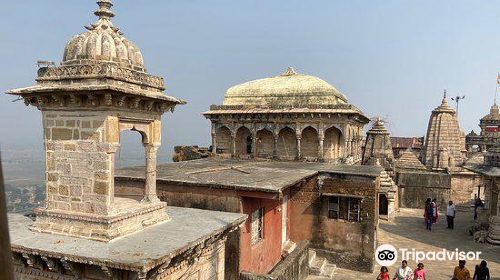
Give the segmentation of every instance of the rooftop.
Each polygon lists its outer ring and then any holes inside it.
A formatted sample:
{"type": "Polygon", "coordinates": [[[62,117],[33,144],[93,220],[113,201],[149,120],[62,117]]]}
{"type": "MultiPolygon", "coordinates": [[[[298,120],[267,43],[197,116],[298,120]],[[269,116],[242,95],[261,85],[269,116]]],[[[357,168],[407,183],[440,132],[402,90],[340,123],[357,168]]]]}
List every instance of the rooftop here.
{"type": "Polygon", "coordinates": [[[170,261],[170,259],[214,235],[221,233],[227,229],[238,225],[245,220],[246,215],[242,214],[221,212],[168,206],[165,210],[172,220],[145,229],[139,232],[119,238],[108,243],[66,236],[35,232],[28,229],[33,225],[34,221],[27,217],[17,214],[10,214],[8,218],[12,248],[14,252],[24,253],[35,252],[41,255],[49,255],[56,258],[68,257],[70,261],[84,263],[92,263],[96,265],[103,265],[113,268],[128,269],[134,271],[148,270],[156,266],[170,261]]]}
{"type": "MultiPolygon", "coordinates": [[[[284,189],[297,183],[308,177],[315,175],[321,172],[326,172],[339,174],[375,177],[379,176],[382,169],[382,167],[368,166],[337,165],[325,163],[297,162],[287,162],[255,160],[220,159],[210,158],[181,162],[163,164],[157,166],[157,181],[169,184],[184,185],[199,185],[240,190],[260,191],[278,193],[284,189]]],[[[119,180],[135,179],[140,180],[144,180],[145,175],[143,166],[125,168],[115,171],[115,177],[119,180]]]]}

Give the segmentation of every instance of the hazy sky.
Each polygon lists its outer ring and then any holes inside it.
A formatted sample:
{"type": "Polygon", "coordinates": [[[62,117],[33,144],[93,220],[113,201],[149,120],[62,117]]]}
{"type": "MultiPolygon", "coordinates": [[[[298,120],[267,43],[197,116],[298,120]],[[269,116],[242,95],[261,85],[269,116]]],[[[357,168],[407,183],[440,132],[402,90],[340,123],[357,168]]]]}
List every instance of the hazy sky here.
{"type": "MultiPolygon", "coordinates": [[[[174,144],[194,144],[209,145],[209,122],[200,114],[212,104],[220,104],[227,87],[250,80],[282,74],[288,66],[293,66],[297,72],[317,76],[329,82],[346,95],[349,101],[361,109],[370,117],[380,115],[389,119],[391,134],[398,136],[421,136],[425,134],[430,111],[440,103],[444,88],[451,95],[466,95],[459,112],[461,128],[467,133],[472,129],[478,130],[478,120],[488,112],[494,97],[497,73],[500,68],[500,1],[352,1],[271,1],[267,0],[237,1],[148,1],[114,0],[116,17],[112,20],[141,50],[149,73],[164,77],[168,94],[186,100],[188,104],[177,108],[174,114],[166,114],[163,118],[163,151],[171,151],[174,144]]],[[[24,0],[20,1],[4,1],[0,14],[0,91],[33,85],[37,69],[35,62],[40,59],[60,62],[67,39],[86,30],[82,27],[96,21],[93,12],[97,6],[92,0],[24,0]]],[[[35,107],[27,107],[21,102],[11,103],[14,97],[0,94],[0,143],[3,149],[42,147],[41,118],[35,107]]]]}

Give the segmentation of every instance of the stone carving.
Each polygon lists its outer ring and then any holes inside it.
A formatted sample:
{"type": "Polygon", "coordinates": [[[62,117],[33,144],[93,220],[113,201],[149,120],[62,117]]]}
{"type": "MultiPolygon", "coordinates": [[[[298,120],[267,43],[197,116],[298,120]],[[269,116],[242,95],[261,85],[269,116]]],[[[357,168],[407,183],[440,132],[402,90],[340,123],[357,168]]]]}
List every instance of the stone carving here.
{"type": "Polygon", "coordinates": [[[38,70],[38,76],[36,80],[39,82],[55,81],[69,79],[110,78],[140,85],[148,86],[157,89],[164,90],[164,82],[163,78],[150,75],[146,73],[122,67],[112,63],[101,63],[100,64],[78,65],[68,65],[57,67],[43,67],[38,70]]]}

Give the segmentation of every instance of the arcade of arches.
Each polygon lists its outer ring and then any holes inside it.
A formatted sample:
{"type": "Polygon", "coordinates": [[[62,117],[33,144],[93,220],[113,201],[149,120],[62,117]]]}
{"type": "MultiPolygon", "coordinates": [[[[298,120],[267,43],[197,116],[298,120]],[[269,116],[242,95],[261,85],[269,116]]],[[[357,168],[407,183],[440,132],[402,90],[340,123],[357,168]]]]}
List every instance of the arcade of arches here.
{"type": "Polygon", "coordinates": [[[333,125],[326,128],[320,128],[316,125],[306,125],[300,128],[296,126],[287,125],[282,127],[276,125],[273,127],[266,126],[262,127],[242,125],[236,126],[231,129],[232,125],[226,125],[220,124],[213,127],[212,134],[213,143],[212,148],[214,154],[224,155],[243,158],[253,157],[258,158],[274,158],[282,160],[292,160],[325,161],[332,162],[344,160],[350,156],[354,161],[360,158],[362,133],[362,127],[348,127],[346,135],[341,130],[333,125]]]}

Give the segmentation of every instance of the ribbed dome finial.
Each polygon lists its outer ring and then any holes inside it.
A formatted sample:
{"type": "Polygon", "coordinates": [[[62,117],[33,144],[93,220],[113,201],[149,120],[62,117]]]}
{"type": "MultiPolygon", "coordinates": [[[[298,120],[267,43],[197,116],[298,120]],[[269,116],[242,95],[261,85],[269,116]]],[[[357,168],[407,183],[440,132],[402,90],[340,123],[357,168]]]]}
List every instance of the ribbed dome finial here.
{"type": "Polygon", "coordinates": [[[297,73],[294,69],[293,67],[288,67],[286,71],[281,75],[284,76],[289,76],[296,75],[297,73]]]}
{"type": "Polygon", "coordinates": [[[111,7],[113,6],[112,2],[109,0],[100,0],[96,2],[98,4],[99,8],[99,9],[94,12],[95,15],[99,17],[99,19],[104,19],[108,20],[113,17],[114,17],[114,13],[111,11],[111,7]]]}

